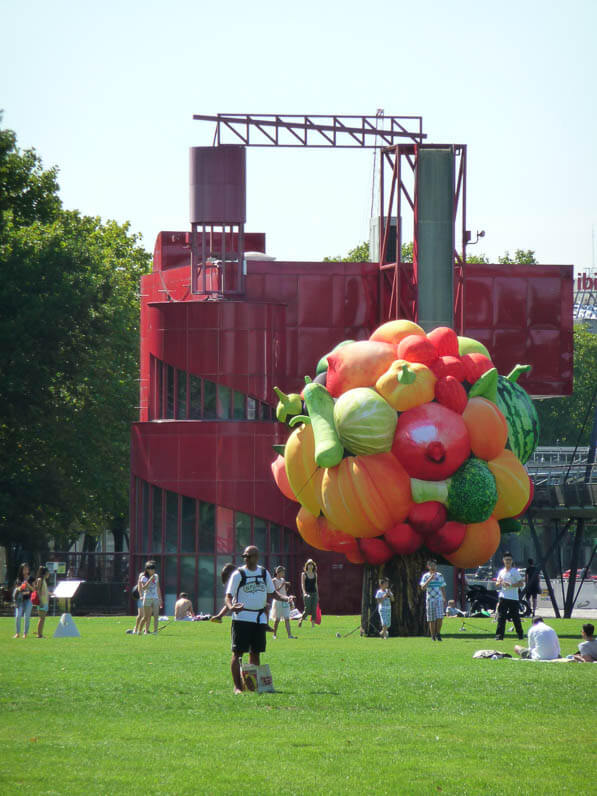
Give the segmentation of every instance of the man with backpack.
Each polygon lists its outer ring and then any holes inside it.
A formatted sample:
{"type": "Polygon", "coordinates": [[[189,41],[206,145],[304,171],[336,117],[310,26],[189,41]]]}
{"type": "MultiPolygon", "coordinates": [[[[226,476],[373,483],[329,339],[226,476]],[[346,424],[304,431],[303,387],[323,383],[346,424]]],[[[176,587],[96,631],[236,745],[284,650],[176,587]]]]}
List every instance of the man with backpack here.
{"type": "Polygon", "coordinates": [[[231,632],[232,644],[231,670],[235,694],[241,693],[243,689],[241,670],[241,660],[244,653],[249,652],[250,664],[260,666],[260,654],[266,650],[266,627],[268,620],[266,607],[268,594],[273,594],[280,602],[288,602],[293,598],[282,594],[275,589],[270,573],[265,568],[258,565],[259,549],[252,545],[245,549],[242,556],[245,564],[233,572],[226,588],[225,603],[233,615],[231,632]]]}

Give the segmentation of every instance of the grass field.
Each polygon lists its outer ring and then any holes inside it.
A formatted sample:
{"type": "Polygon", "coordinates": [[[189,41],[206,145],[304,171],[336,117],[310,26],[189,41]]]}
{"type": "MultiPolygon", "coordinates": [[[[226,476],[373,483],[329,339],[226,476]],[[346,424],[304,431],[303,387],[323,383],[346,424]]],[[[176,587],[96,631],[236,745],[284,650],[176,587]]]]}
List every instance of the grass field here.
{"type": "MultiPolygon", "coordinates": [[[[229,624],[171,623],[156,636],[126,636],[130,618],[75,618],[82,638],[51,639],[58,619],[46,620],[47,639],[13,639],[13,620],[0,619],[0,794],[167,794],[256,792],[266,794],[362,793],[467,794],[595,793],[596,665],[472,660],[474,650],[493,647],[513,653],[514,635],[496,643],[491,620],[472,620],[467,632],[459,632],[460,619],[446,620],[443,644],[425,638],[367,639],[355,634],[337,639],[357,626],[356,617],[324,617],[321,627],[303,626],[296,641],[268,636],[268,651],[262,660],[271,666],[277,693],[233,695],[229,667],[229,624]]],[[[576,651],[582,620],[549,620],[560,636],[564,655],[576,651]]]]}

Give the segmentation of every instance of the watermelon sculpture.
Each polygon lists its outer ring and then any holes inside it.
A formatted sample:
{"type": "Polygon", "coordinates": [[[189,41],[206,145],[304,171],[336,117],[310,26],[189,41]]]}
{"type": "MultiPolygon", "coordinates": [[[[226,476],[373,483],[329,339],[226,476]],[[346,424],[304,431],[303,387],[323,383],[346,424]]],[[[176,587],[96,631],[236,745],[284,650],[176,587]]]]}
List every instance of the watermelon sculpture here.
{"type": "Polygon", "coordinates": [[[308,377],[302,393],[288,396],[278,389],[277,418],[292,429],[284,450],[271,465],[274,478],[282,493],[301,504],[296,528],[307,543],[318,549],[342,552],[350,562],[380,565],[396,554],[410,554],[422,547],[460,567],[474,567],[487,561],[499,546],[500,531],[518,527],[517,518],[532,500],[532,485],[523,466],[537,445],[540,425],[532,401],[516,379],[530,367],[517,365],[508,377],[499,376],[484,345],[470,338],[458,337],[453,330],[442,326],[428,333],[411,321],[397,320],[382,324],[367,341],[345,341],[319,360],[315,382],[308,377]]]}

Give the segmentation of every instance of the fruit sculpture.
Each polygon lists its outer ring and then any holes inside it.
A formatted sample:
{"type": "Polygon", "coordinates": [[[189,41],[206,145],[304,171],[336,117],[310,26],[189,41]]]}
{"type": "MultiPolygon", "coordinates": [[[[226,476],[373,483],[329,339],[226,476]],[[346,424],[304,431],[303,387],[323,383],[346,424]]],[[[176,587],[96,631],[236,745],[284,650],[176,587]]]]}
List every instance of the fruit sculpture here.
{"type": "Polygon", "coordinates": [[[530,367],[517,365],[508,377],[499,376],[484,345],[470,338],[458,336],[451,328],[439,327],[427,334],[415,323],[399,319],[381,325],[367,341],[345,341],[318,361],[315,382],[308,377],[302,394],[286,395],[275,387],[278,397],[277,418],[293,429],[282,452],[272,464],[273,477],[283,494],[301,504],[297,517],[297,530],[307,543],[319,549],[343,552],[350,562],[380,565],[396,554],[410,554],[422,547],[460,567],[474,567],[487,561],[498,547],[501,527],[510,531],[520,526],[516,518],[522,514],[532,498],[532,485],[523,466],[538,443],[538,416],[528,395],[516,381],[530,367]]]}

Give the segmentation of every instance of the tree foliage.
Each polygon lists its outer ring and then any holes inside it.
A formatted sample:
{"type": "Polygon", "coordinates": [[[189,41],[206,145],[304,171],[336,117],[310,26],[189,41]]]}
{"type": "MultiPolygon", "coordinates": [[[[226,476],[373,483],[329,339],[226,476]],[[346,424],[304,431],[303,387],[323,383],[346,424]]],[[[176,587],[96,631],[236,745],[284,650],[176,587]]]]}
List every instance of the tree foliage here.
{"type": "Polygon", "coordinates": [[[10,189],[2,197],[0,229],[1,300],[3,309],[0,319],[0,440],[3,455],[0,461],[0,543],[9,548],[21,547],[33,553],[44,548],[49,537],[64,541],[75,533],[97,531],[114,525],[122,528],[128,513],[128,456],[130,423],[136,418],[138,358],[138,279],[148,269],[149,257],[126,226],[62,210],[54,168],[45,172],[34,150],[19,152],[13,131],[0,129],[0,181],[10,189]]]}
{"type": "MultiPolygon", "coordinates": [[[[369,260],[369,242],[365,241],[348,251],[347,256],[324,257],[324,261],[328,262],[332,261],[353,262],[365,262],[369,260]]],[[[530,249],[525,250],[517,248],[512,256],[508,250],[502,256],[498,257],[498,263],[503,264],[536,264],[535,251],[530,249]]],[[[401,252],[403,262],[412,262],[414,254],[414,244],[411,242],[402,244],[401,252]]],[[[467,250],[467,262],[472,263],[490,263],[488,258],[484,253],[472,254],[467,250]]]]}
{"type": "Polygon", "coordinates": [[[591,333],[585,325],[579,324],[574,327],[574,383],[573,394],[569,397],[546,399],[536,402],[541,428],[540,445],[588,445],[595,416],[595,402],[597,398],[597,335],[591,333]]]}
{"type": "MultiPolygon", "coordinates": [[[[350,250],[345,257],[339,255],[332,257],[324,257],[324,262],[369,262],[370,248],[368,241],[365,241],[350,250]]],[[[413,242],[402,244],[402,260],[405,262],[412,262],[413,258],[413,242]]]]}
{"type": "Polygon", "coordinates": [[[516,249],[513,256],[511,256],[508,250],[502,256],[498,257],[498,263],[503,264],[537,264],[538,262],[535,256],[535,251],[530,249],[525,250],[521,249],[516,249]]]}

